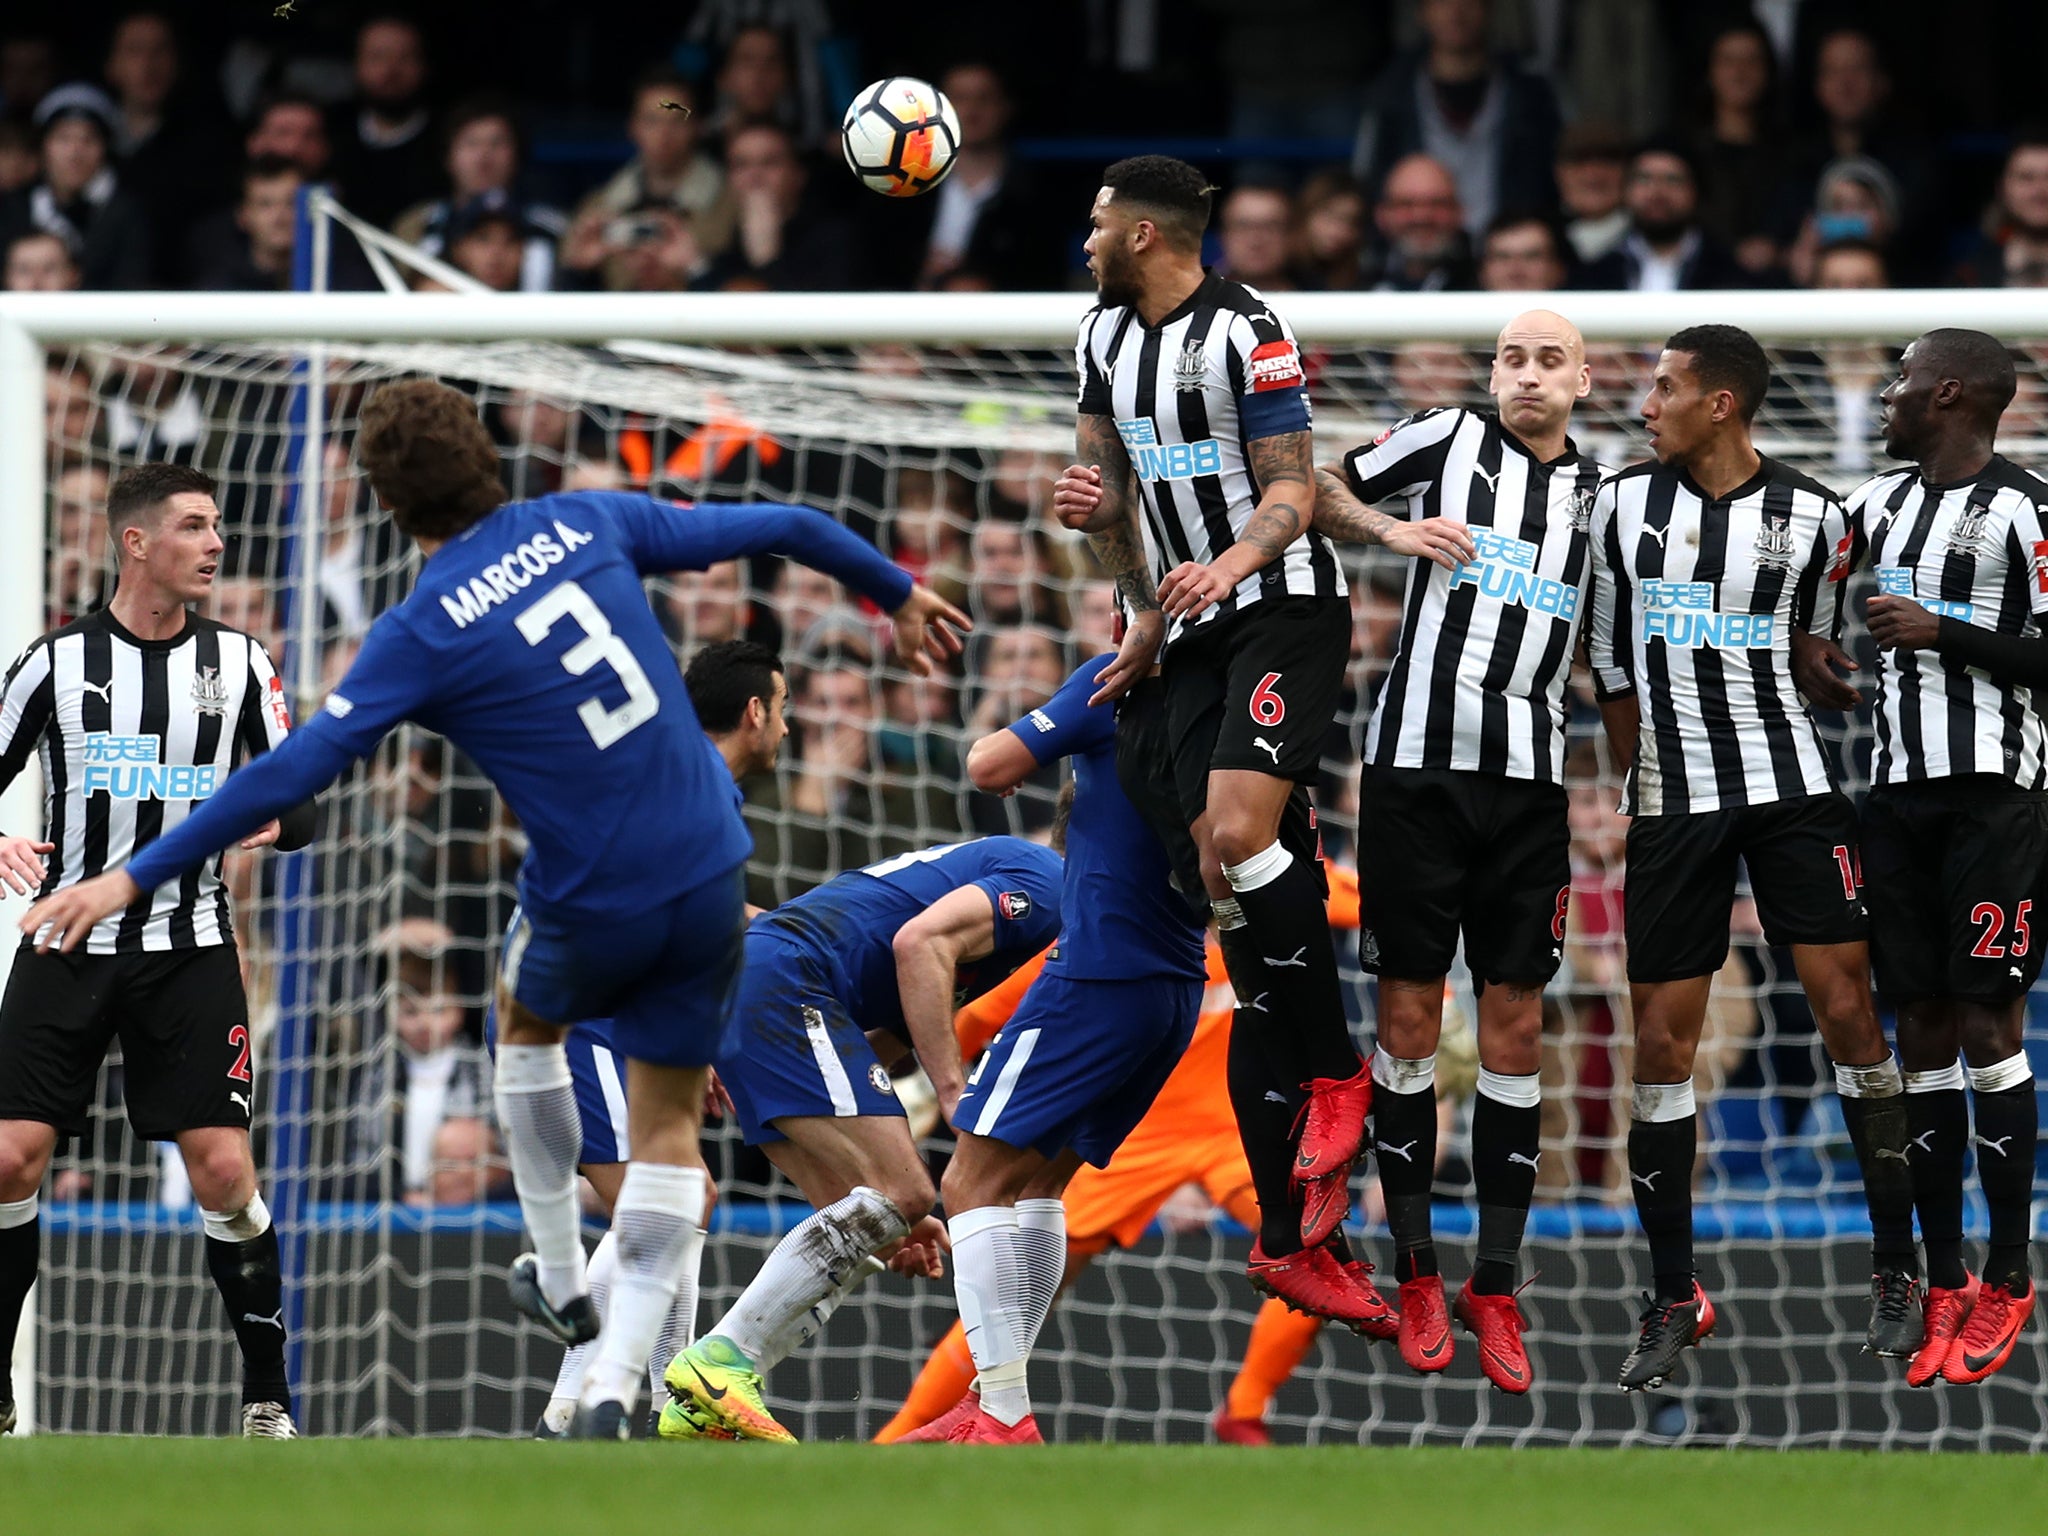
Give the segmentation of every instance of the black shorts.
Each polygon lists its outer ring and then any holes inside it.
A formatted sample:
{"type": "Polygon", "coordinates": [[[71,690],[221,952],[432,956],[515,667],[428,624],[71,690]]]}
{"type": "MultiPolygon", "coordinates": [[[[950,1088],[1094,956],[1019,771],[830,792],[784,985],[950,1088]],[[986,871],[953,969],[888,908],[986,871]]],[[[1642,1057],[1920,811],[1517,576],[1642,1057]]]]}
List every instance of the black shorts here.
{"type": "Polygon", "coordinates": [[[1215,769],[1251,770],[1310,786],[1318,777],[1323,746],[1337,707],[1349,661],[1350,610],[1344,598],[1284,597],[1263,599],[1233,615],[1188,630],[1167,649],[1161,670],[1175,781],[1190,823],[1206,810],[1208,775],[1215,769]]]}
{"type": "Polygon", "coordinates": [[[1739,862],[1746,867],[1765,937],[1772,946],[1833,944],[1866,941],[1869,927],[1858,884],[1856,815],[1846,796],[1833,792],[1749,807],[1685,814],[1635,816],[1628,831],[1624,915],[1628,978],[1646,984],[1715,974],[1726,961],[1739,862]]]}
{"type": "Polygon", "coordinates": [[[2048,795],[2026,791],[1995,775],[1970,775],[1873,788],[1865,802],[1861,822],[1864,889],[1870,911],[1873,964],[1881,991],[1893,1006],[1934,998],[2004,1004],[2027,993],[2041,972],[2043,872],[2048,860],[2048,795]]]}
{"type": "Polygon", "coordinates": [[[17,952],[0,1007],[0,1117],[49,1124],[68,1137],[85,1133],[99,1068],[114,1037],[122,1041],[126,1111],[137,1136],[165,1141],[186,1130],[216,1126],[249,1128],[253,1087],[247,1007],[234,943],[167,952],[111,955],[17,952]]]}
{"type": "Polygon", "coordinates": [[[1468,966],[1481,985],[1548,981],[1560,965],[1570,881],[1567,797],[1562,785],[1466,771],[1366,767],[1361,780],[1358,837],[1361,967],[1371,974],[1423,981],[1447,974],[1462,930],[1468,966]]]}

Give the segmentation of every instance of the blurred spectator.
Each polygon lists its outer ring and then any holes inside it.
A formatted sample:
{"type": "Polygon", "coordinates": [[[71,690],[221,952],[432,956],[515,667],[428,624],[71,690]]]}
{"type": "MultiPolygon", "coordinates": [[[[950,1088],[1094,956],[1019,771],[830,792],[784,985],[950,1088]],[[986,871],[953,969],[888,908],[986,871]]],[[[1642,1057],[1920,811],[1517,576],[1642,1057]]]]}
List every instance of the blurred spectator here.
{"type": "Polygon", "coordinates": [[[921,215],[930,221],[918,242],[921,265],[909,274],[881,274],[894,286],[935,285],[958,271],[981,275],[990,289],[1006,291],[1050,289],[1060,286],[1065,274],[1061,219],[1049,214],[1030,170],[1012,159],[1006,136],[1014,107],[1002,77],[986,62],[964,62],[947,70],[937,83],[956,109],[962,144],[953,169],[936,190],[913,202],[914,214],[889,200],[867,199],[861,205],[874,224],[887,219],[897,226],[876,237],[892,248],[905,239],[901,224],[921,215]]]}
{"type": "Polygon", "coordinates": [[[740,129],[768,124],[788,129],[805,148],[821,141],[824,130],[823,113],[803,114],[799,108],[788,41],[775,25],[744,24],[729,34],[715,77],[709,132],[725,147],[740,129]]]}
{"type": "Polygon", "coordinates": [[[75,464],[57,473],[52,488],[53,515],[46,576],[46,630],[54,630],[101,606],[111,592],[111,550],[105,506],[109,483],[108,471],[99,465],[75,464]]]}
{"type": "Polygon", "coordinates": [[[871,650],[861,617],[836,580],[793,561],[784,561],[773,579],[772,592],[773,605],[782,633],[780,648],[785,652],[811,653],[821,649],[828,633],[837,632],[842,647],[848,634],[859,635],[861,647],[871,650]]]}
{"type": "Polygon", "coordinates": [[[0,198],[29,186],[36,178],[39,166],[34,135],[24,123],[0,117],[0,198]]]}
{"type": "Polygon", "coordinates": [[[1456,184],[1444,166],[1425,154],[1414,154],[1396,163],[1386,176],[1373,216],[1380,239],[1371,287],[1378,291],[1424,292],[1471,289],[1475,281],[1456,184]]]}
{"type": "Polygon", "coordinates": [[[1592,263],[1615,249],[1629,230],[1629,216],[1625,201],[1629,156],[1629,144],[1616,129],[1600,123],[1580,122],[1567,127],[1561,136],[1554,170],[1568,238],[1580,263],[1592,263]]]}
{"type": "Polygon", "coordinates": [[[1219,218],[1221,269],[1229,278],[1263,291],[1284,291],[1294,287],[1288,268],[1290,238],[1294,223],[1292,200],[1286,192],[1276,187],[1240,186],[1224,197],[1219,218]]]}
{"type": "Polygon", "coordinates": [[[1472,355],[1453,342],[1407,342],[1396,348],[1390,364],[1390,384],[1399,412],[1409,414],[1440,407],[1471,404],[1481,381],[1472,355]]]}
{"type": "Polygon", "coordinates": [[[68,464],[103,455],[106,445],[105,417],[94,394],[91,374],[83,364],[52,356],[44,367],[46,431],[57,463],[68,464]]]}
{"type": "Polygon", "coordinates": [[[939,840],[961,831],[955,781],[940,782],[920,774],[891,772],[879,757],[875,686],[867,659],[858,653],[833,649],[802,668],[791,710],[796,750],[752,805],[757,855],[749,879],[749,901],[772,906],[844,870],[939,840]]]}
{"type": "Polygon", "coordinates": [[[436,1180],[436,1142],[450,1122],[472,1122],[461,1129],[467,1151],[482,1152],[474,1133],[487,1130],[490,1065],[479,1043],[465,1035],[466,1013],[449,959],[456,937],[445,925],[426,918],[405,919],[384,935],[380,946],[390,954],[396,982],[392,1027],[396,1049],[395,1078],[391,1086],[397,1101],[396,1137],[401,1183],[409,1201],[425,1197],[436,1180]]]}
{"type": "Polygon", "coordinates": [[[1492,292],[1554,291],[1567,286],[1568,268],[1562,252],[1563,242],[1552,222],[1539,216],[1506,214],[1495,219],[1483,237],[1479,270],[1479,287],[1492,292]]]}
{"type": "Polygon", "coordinates": [[[342,201],[352,212],[371,223],[388,228],[400,212],[432,197],[439,178],[425,92],[427,69],[424,40],[416,23],[400,15],[383,15],[367,20],[357,32],[354,62],[356,113],[340,135],[338,166],[342,201]]]}
{"type": "MultiPolygon", "coordinates": [[[[1831,465],[1846,476],[1869,472],[1879,429],[1880,393],[1894,373],[1893,349],[1874,343],[1837,341],[1822,344],[1817,354],[1795,351],[1779,355],[1769,404],[1784,426],[1810,437],[1832,439],[1831,465]]],[[[1811,288],[1840,290],[1878,289],[1890,286],[1885,254],[1868,240],[1846,239],[1821,247],[1808,263],[1811,288]]]]}
{"type": "Polygon", "coordinates": [[[278,631],[275,602],[268,582],[261,574],[218,575],[205,605],[208,615],[220,623],[255,637],[276,657],[282,650],[282,638],[278,631]]]}
{"type": "Polygon", "coordinates": [[[1675,141],[1655,141],[1638,151],[1630,165],[1626,195],[1631,227],[1619,246],[1597,262],[1587,263],[1584,278],[1587,287],[1657,292],[1741,286],[1745,278],[1725,249],[1699,226],[1697,173],[1688,155],[1675,141]]]}
{"type": "Polygon", "coordinates": [[[59,58],[54,39],[44,31],[12,31],[0,40],[0,112],[17,120],[26,120],[39,102],[58,84],[59,58]]]}
{"type": "Polygon", "coordinates": [[[718,88],[762,113],[788,103],[793,111],[785,120],[806,144],[819,145],[836,123],[841,105],[851,99],[861,81],[851,74],[849,41],[835,35],[829,8],[817,0],[701,0],[684,38],[683,48],[707,61],[715,53],[723,52],[718,88]],[[756,38],[748,48],[739,48],[740,38],[755,32],[766,33],[775,45],[773,54],[756,38]],[[768,84],[779,69],[773,92],[768,84]]]}
{"type": "Polygon", "coordinates": [[[656,70],[644,76],[635,88],[627,129],[637,155],[580,205],[561,244],[560,258],[563,286],[588,285],[601,279],[606,287],[622,290],[631,286],[622,258],[634,247],[648,243],[644,219],[638,229],[628,216],[663,207],[673,208],[685,225],[711,211],[720,198],[724,178],[718,166],[700,147],[703,130],[695,87],[670,70],[656,70]]]}
{"type": "Polygon", "coordinates": [[[1558,106],[1548,81],[1525,71],[1513,57],[1490,54],[1487,39],[1489,0],[1421,0],[1418,15],[1426,45],[1397,59],[1375,84],[1358,132],[1352,169],[1368,187],[1377,186],[1408,156],[1425,153],[1446,167],[1454,179],[1466,230],[1476,236],[1501,209],[1548,210],[1557,202],[1551,164],[1560,125],[1558,106]]]}
{"type": "Polygon", "coordinates": [[[1296,200],[1297,223],[1294,237],[1291,268],[1296,287],[1342,291],[1360,287],[1364,264],[1366,229],[1366,201],[1356,182],[1345,171],[1325,171],[1311,177],[1296,200]]]}
{"type": "Polygon", "coordinates": [[[424,1191],[408,1191],[407,1198],[440,1207],[472,1205],[504,1197],[510,1192],[510,1172],[491,1122],[479,1114],[444,1118],[434,1132],[431,1149],[431,1175],[424,1191]]]}
{"type": "Polygon", "coordinates": [[[75,290],[80,287],[81,274],[66,242],[58,235],[36,230],[16,236],[4,249],[4,289],[9,292],[59,292],[75,290]]]}
{"type": "MultiPolygon", "coordinates": [[[[1064,682],[1069,667],[1058,635],[1040,626],[1019,626],[990,634],[984,654],[985,668],[976,679],[966,737],[970,741],[1000,729],[1045,704],[1064,682]]],[[[1061,765],[1056,761],[1043,765],[1024,779],[1014,795],[1004,798],[981,794],[967,797],[970,829],[985,834],[1039,835],[1050,829],[1062,778],[1061,765]]]]}
{"type": "Polygon", "coordinates": [[[555,250],[568,225],[562,214],[552,207],[519,199],[516,188],[522,144],[515,113],[509,99],[487,96],[471,98],[451,110],[444,130],[448,195],[406,210],[394,223],[392,232],[433,255],[444,255],[454,244],[450,231],[461,210],[469,210],[472,226],[486,212],[502,212],[509,220],[521,248],[515,286],[522,291],[546,291],[554,287],[555,250]]]}
{"type": "Polygon", "coordinates": [[[1865,241],[1846,239],[1822,247],[1816,255],[1812,287],[1825,290],[1883,289],[1892,286],[1884,254],[1878,247],[1865,241]]]}
{"type": "Polygon", "coordinates": [[[1116,590],[1110,581],[1086,580],[1077,583],[1070,597],[1071,622],[1070,637],[1079,660],[1116,649],[1118,643],[1117,630],[1120,615],[1116,590]]]}
{"type": "Polygon", "coordinates": [[[292,160],[271,156],[251,161],[243,172],[241,201],[234,213],[232,236],[194,252],[193,286],[205,290],[281,290],[291,288],[297,225],[297,196],[304,179],[301,169],[292,160]]]}
{"type": "Polygon", "coordinates": [[[1704,93],[1689,140],[1701,172],[1700,218],[1703,228],[1731,250],[1737,263],[1748,273],[1765,273],[1778,264],[1779,248],[1771,227],[1781,175],[1783,116],[1775,56],[1767,32],[1751,18],[1728,22],[1710,41],[1704,93]]]}
{"type": "Polygon", "coordinates": [[[738,560],[716,562],[702,571],[687,570],[668,574],[659,588],[662,600],[657,611],[673,647],[685,658],[704,646],[746,638],[750,615],[745,566],[738,560]]]}
{"type": "Polygon", "coordinates": [[[2048,287],[2048,137],[2023,137],[2009,152],[1999,181],[1998,194],[1985,220],[1985,229],[1954,269],[1952,280],[1963,286],[2048,287]]]}
{"type": "MultiPolygon", "coordinates": [[[[1891,175],[1900,193],[1901,227],[1910,229],[1932,194],[1931,162],[1921,139],[1895,123],[1889,112],[1894,86],[1875,35],[1856,26],[1835,27],[1821,37],[1816,53],[1812,97],[1822,116],[1818,129],[1793,146],[1787,159],[1780,233],[1790,235],[1809,206],[1806,199],[1830,162],[1862,155],[1878,161],[1891,175]]],[[[1907,253],[1916,264],[1923,256],[1917,234],[1907,253]]]]}
{"type": "MultiPolygon", "coordinates": [[[[492,289],[503,293],[521,290],[525,259],[533,247],[517,212],[510,206],[483,197],[456,210],[442,227],[448,263],[492,289]]],[[[540,249],[551,252],[552,244],[542,241],[540,249]]]]}
{"type": "Polygon", "coordinates": [[[314,98],[290,91],[270,94],[258,106],[243,144],[245,156],[251,160],[267,157],[281,157],[296,164],[307,181],[320,180],[326,175],[332,162],[332,150],[323,109],[314,98]]]}
{"type": "Polygon", "coordinates": [[[855,261],[850,232],[842,220],[805,203],[808,175],[789,130],[764,123],[737,128],[728,138],[725,164],[732,233],[728,244],[714,256],[696,287],[779,291],[840,290],[852,287],[855,261]]]}
{"type": "Polygon", "coordinates": [[[32,229],[54,234],[64,240],[80,270],[80,286],[95,290],[149,287],[153,270],[148,221],[143,208],[120,184],[109,160],[116,108],[98,88],[74,83],[47,94],[37,108],[33,119],[40,135],[41,173],[35,182],[0,201],[0,247],[32,229]]]}
{"type": "Polygon", "coordinates": [[[104,68],[105,78],[119,105],[113,144],[123,187],[140,201],[148,218],[158,275],[168,286],[183,286],[186,275],[184,264],[192,225],[199,215],[216,205],[227,189],[226,167],[231,163],[232,144],[188,92],[181,92],[181,56],[171,21],[160,12],[136,11],[122,18],[113,31],[104,68]]]}
{"type": "Polygon", "coordinates": [[[1800,234],[1788,250],[1786,264],[1795,284],[1816,287],[1815,268],[1819,250],[1844,241],[1860,242],[1889,252],[1899,229],[1900,191],[1887,169],[1873,158],[1858,156],[1832,162],[1823,174],[1816,192],[1814,210],[1803,223],[1800,234]]]}
{"type": "Polygon", "coordinates": [[[984,517],[976,523],[971,534],[970,590],[966,607],[978,624],[1001,626],[1034,623],[1059,624],[1057,597],[1049,582],[1049,563],[1031,525],[1001,517],[984,517]]]}

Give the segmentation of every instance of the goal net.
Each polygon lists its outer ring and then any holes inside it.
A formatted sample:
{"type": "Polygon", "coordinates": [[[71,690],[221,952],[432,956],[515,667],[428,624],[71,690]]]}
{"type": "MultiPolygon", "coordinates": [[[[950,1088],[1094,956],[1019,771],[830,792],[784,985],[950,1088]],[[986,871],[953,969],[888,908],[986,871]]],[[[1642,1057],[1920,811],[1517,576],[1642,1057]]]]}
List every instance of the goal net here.
{"type": "MultiPolygon", "coordinates": [[[[747,785],[752,900],[770,905],[852,866],[965,834],[1046,831],[1059,781],[1047,774],[1007,802],[972,793],[960,770],[969,741],[1040,703],[1079,659],[1110,643],[1110,589],[1048,505],[1072,442],[1072,327],[1086,301],[947,301],[896,334],[905,302],[849,299],[812,344],[770,299],[759,338],[687,301],[659,315],[544,301],[524,340],[515,300],[305,300],[290,328],[268,309],[141,320],[138,309],[0,310],[0,341],[42,362],[43,404],[0,392],[0,568],[31,566],[40,608],[7,614],[9,651],[107,597],[104,492],[121,467],[167,457],[215,474],[230,545],[212,611],[270,645],[304,715],[333,686],[369,623],[408,590],[416,562],[370,501],[352,446],[362,400],[379,381],[427,374],[473,395],[514,496],[605,485],[682,499],[802,501],[839,517],[970,611],[978,628],[958,675],[922,682],[893,668],[878,620],[826,580],[766,559],[647,583],[680,663],[705,644],[747,635],[778,647],[789,669],[794,736],[777,771],[747,785]],[[673,341],[598,342],[653,326],[673,341]]],[[[1466,1351],[1443,1377],[1412,1377],[1388,1347],[1327,1331],[1271,1407],[1282,1440],[1548,1443],[1667,1441],[2048,1449],[2039,1402],[2048,1355],[2031,1333],[2007,1370],[1973,1393],[1911,1393],[1859,1349],[1869,1271],[1860,1188],[1823,1050],[1789,967],[1740,900],[1701,1055],[1700,1255],[1722,1332],[1662,1395],[1623,1399],[1610,1383],[1631,1334],[1641,1261],[1624,1168],[1628,1030],[1617,899],[1623,821],[1583,677],[1571,705],[1575,901],[1565,967],[1546,1001],[1543,1158],[1524,1299],[1540,1384],[1523,1400],[1488,1390],[1466,1351]]],[[[493,1127],[479,1026],[522,848],[520,831],[460,752],[407,729],[324,796],[311,851],[229,858],[256,1036],[259,1153],[287,1252],[294,1382],[312,1434],[525,1434],[545,1401],[559,1353],[512,1317],[500,1278],[521,1237],[493,1127]]],[[[48,1186],[32,1404],[38,1425],[60,1431],[226,1432],[235,1415],[235,1357],[199,1255],[197,1219],[176,1158],[127,1132],[118,1059],[102,1079],[90,1134],[61,1153],[48,1186]]],[[[1634,414],[1659,337],[1695,317],[1747,322],[1768,338],[1776,379],[1758,427],[1761,446],[1845,493],[1881,458],[1875,403],[1900,344],[1927,326],[1959,320],[2012,336],[2027,366],[2002,447],[2024,464],[2048,445],[2047,309],[1901,294],[1842,308],[1829,296],[1589,296],[1595,386],[1574,427],[1579,444],[1613,466],[1642,455],[1634,414]]],[[[1184,1193],[1135,1247],[1098,1259],[1048,1325],[1032,1370],[1050,1437],[1200,1440],[1234,1376],[1253,1314],[1242,1232],[1184,1193]]],[[[1324,462],[1416,408],[1483,401],[1486,355],[1509,302],[1320,296],[1288,305],[1309,357],[1324,462]]],[[[806,1438],[872,1435],[952,1316],[948,1285],[875,1282],[769,1384],[777,1410],[806,1438]]],[[[1352,862],[1358,741],[1399,622],[1400,562],[1352,549],[1353,663],[1319,798],[1329,857],[1352,862]]],[[[707,1323],[804,1209],[728,1126],[709,1136],[722,1202],[704,1273],[707,1323]]],[[[1469,1261],[1468,1081],[1449,1103],[1437,1191],[1448,1273],[1469,1261]]],[[[1865,713],[1823,722],[1846,784],[1864,786],[1870,722],[1865,713]]],[[[1373,1000],[1344,933],[1335,933],[1361,1044],[1371,1039],[1373,1000]]],[[[1459,987],[1447,1033],[1470,1040],[1470,986],[1459,987]]],[[[1367,1225],[1366,1254],[1390,1258],[1383,1227],[1367,1225]]]]}

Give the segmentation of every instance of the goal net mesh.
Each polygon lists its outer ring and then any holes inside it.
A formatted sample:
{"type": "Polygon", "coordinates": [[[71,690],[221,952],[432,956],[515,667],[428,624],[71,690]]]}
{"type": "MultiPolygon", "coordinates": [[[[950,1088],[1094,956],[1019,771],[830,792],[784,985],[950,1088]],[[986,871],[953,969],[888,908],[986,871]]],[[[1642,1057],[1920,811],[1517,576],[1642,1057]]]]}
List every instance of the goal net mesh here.
{"type": "MultiPolygon", "coordinates": [[[[647,583],[680,662],[706,643],[747,635],[779,647],[790,672],[794,737],[777,772],[747,785],[752,900],[771,905],[851,866],[962,835],[1046,830],[1059,780],[1047,774],[1007,802],[971,793],[960,771],[967,742],[1038,704],[1082,657],[1110,644],[1111,599],[1083,544],[1050,518],[1050,483],[1072,447],[1072,354],[1058,347],[780,349],[453,344],[326,345],[320,434],[308,432],[305,347],[80,345],[48,353],[47,625],[63,623],[107,596],[104,491],[119,468],[151,457],[193,462],[217,476],[230,547],[212,611],[267,641],[307,712],[343,672],[367,624],[408,590],[415,562],[372,505],[352,449],[360,404],[380,380],[430,374],[473,394],[515,497],[589,485],[637,487],[680,499],[803,501],[840,517],[971,611],[979,628],[958,675],[921,682],[893,668],[876,618],[827,581],[767,560],[647,583]]],[[[2006,1371],[1972,1394],[1905,1394],[1893,1368],[1858,1353],[1869,1268],[1860,1190],[1824,1053],[1784,952],[1766,946],[1743,899],[1700,1053],[1702,1260],[1724,1333],[1663,1396],[1622,1400],[1610,1383],[1632,1329],[1639,1260],[1624,1167],[1628,1027],[1616,895],[1623,823],[1583,677],[1572,701],[1573,933],[1546,1008],[1543,1158],[1524,1299],[1541,1385],[1523,1400],[1490,1392],[1463,1345],[1451,1371],[1423,1382],[1384,1347],[1328,1331],[1272,1405],[1281,1439],[1562,1443],[1679,1440],[2044,1449],[2042,1347],[2031,1333],[2006,1371]]],[[[559,1353],[512,1318],[500,1276],[520,1237],[491,1113],[480,1026],[522,836],[473,766],[443,741],[408,729],[323,797],[319,841],[304,855],[228,856],[258,1047],[258,1150],[287,1250],[295,1380],[310,1433],[525,1433],[545,1399],[559,1353]]],[[[118,1059],[105,1072],[91,1133],[60,1155],[48,1194],[37,1417],[55,1429],[221,1433],[235,1414],[235,1359],[198,1255],[197,1223],[177,1159],[127,1132],[118,1059]]],[[[1242,1273],[1247,1237],[1187,1191],[1138,1246],[1098,1259],[1048,1326],[1032,1370],[1049,1435],[1199,1440],[1234,1377],[1254,1310],[1242,1273]]],[[[805,1436],[871,1435],[952,1316],[949,1286],[877,1281],[769,1383],[777,1408],[805,1436]]],[[[1875,397],[1892,358],[1882,345],[1779,341],[1761,445],[1846,493],[1877,458],[1875,397]]],[[[1483,402],[1486,341],[1309,350],[1323,461],[1422,406],[1483,402]]],[[[1319,799],[1330,858],[1351,863],[1358,741],[1398,625],[1399,561],[1352,549],[1353,664],[1319,799]]],[[[723,1204],[704,1272],[707,1324],[803,1208],[728,1126],[708,1137],[723,1204]]],[[[1610,465],[1638,456],[1633,414],[1655,342],[1595,346],[1595,387],[1574,432],[1610,465]]],[[[1450,1275],[1469,1260],[1468,1082],[1447,1105],[1437,1196],[1450,1275]]],[[[2004,443],[2023,462],[2048,430],[2048,394],[2031,368],[2004,443]]],[[[1870,723],[1860,714],[1823,726],[1849,787],[1865,782],[1870,723]]],[[[1360,1040],[1371,1039],[1372,998],[1341,932],[1336,935],[1360,1040]]],[[[1470,986],[1459,987],[1448,1034],[1470,1039],[1470,986]]],[[[1389,1258],[1383,1227],[1367,1226],[1364,1250],[1389,1258]]]]}

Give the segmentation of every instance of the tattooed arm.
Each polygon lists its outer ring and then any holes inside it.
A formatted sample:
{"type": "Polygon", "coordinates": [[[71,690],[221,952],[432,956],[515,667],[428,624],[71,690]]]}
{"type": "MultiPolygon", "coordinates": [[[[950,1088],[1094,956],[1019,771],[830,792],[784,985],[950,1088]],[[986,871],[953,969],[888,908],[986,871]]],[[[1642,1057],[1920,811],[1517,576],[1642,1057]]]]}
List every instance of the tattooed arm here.
{"type": "Polygon", "coordinates": [[[1412,522],[1368,506],[1356,496],[1339,469],[1324,465],[1315,471],[1316,496],[1312,517],[1313,529],[1337,543],[1380,544],[1397,553],[1431,560],[1453,570],[1476,553],[1467,526],[1452,519],[1432,518],[1412,522]]]}
{"type": "Polygon", "coordinates": [[[1067,467],[1055,484],[1054,513],[1064,526],[1086,532],[1095,557],[1115,584],[1129,622],[1115,662],[1105,670],[1091,704],[1119,697],[1151,669],[1165,635],[1165,619],[1153,586],[1137,521],[1138,505],[1128,456],[1110,418],[1085,412],[1077,417],[1077,446],[1082,462],[1067,467]]]}
{"type": "Polygon", "coordinates": [[[1160,604],[1172,618],[1193,618],[1234,591],[1239,583],[1281,556],[1309,527],[1315,504],[1311,434],[1304,430],[1255,439],[1248,446],[1249,469],[1262,494],[1244,530],[1231,547],[1206,566],[1190,561],[1169,572],[1159,585],[1160,604]]]}

